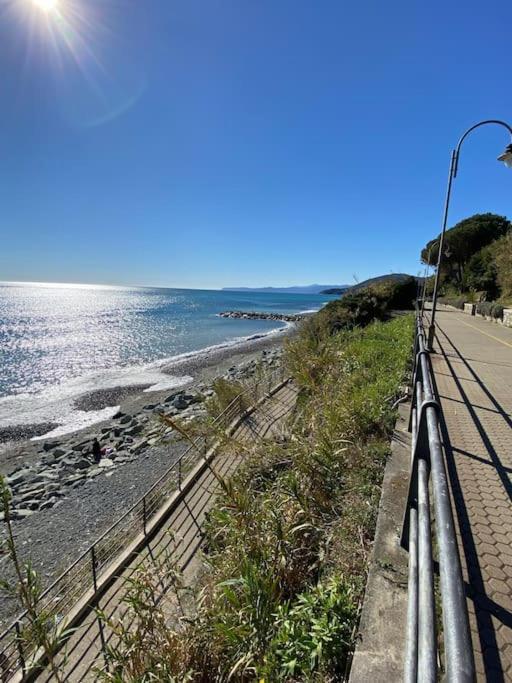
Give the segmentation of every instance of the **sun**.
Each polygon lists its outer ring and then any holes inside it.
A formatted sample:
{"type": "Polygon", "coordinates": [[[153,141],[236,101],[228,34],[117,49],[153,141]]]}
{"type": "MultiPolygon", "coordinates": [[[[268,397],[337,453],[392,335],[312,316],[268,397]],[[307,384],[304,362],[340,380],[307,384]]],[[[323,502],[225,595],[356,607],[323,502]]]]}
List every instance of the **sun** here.
{"type": "Polygon", "coordinates": [[[33,4],[38,8],[46,12],[50,12],[58,9],[59,4],[59,0],[32,0],[33,4]]]}

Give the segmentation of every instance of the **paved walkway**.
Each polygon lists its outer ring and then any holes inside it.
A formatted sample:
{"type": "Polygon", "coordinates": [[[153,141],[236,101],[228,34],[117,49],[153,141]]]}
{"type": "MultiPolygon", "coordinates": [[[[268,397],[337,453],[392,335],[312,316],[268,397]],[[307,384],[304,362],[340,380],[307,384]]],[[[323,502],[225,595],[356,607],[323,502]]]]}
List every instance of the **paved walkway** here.
{"type": "Polygon", "coordinates": [[[444,440],[465,582],[467,586],[468,604],[478,681],[512,681],[512,464],[512,330],[456,311],[447,310],[437,313],[436,353],[432,357],[435,380],[442,405],[444,440]]]}
{"type": "MultiPolygon", "coordinates": [[[[119,575],[99,601],[98,608],[114,622],[121,620],[128,626],[134,628],[133,621],[126,622],[128,610],[124,600],[130,584],[129,580],[140,570],[148,570],[154,573],[167,556],[172,557],[173,566],[181,572],[184,580],[189,585],[193,585],[193,579],[200,566],[198,553],[203,539],[202,526],[220,488],[219,478],[229,478],[244,457],[244,445],[279,434],[283,428],[283,422],[295,406],[298,391],[293,384],[287,383],[277,392],[260,403],[254,412],[244,419],[233,434],[233,445],[221,451],[208,467],[197,478],[152,539],[119,575]]],[[[101,643],[102,639],[110,647],[116,647],[117,637],[106,624],[100,628],[100,622],[90,610],[71,637],[59,662],[61,669],[61,680],[73,683],[98,680],[98,670],[104,666],[101,643]]],[[[158,583],[162,590],[156,599],[159,602],[166,599],[166,610],[176,613],[177,605],[172,580],[164,585],[159,578],[158,583]]],[[[56,681],[50,671],[46,671],[37,676],[38,681],[56,681]]]]}

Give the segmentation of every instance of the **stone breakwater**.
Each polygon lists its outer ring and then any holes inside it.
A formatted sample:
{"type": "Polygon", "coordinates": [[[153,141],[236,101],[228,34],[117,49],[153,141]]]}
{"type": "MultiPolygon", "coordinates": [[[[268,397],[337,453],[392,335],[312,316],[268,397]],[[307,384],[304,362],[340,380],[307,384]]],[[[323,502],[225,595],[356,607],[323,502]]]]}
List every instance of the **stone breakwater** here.
{"type": "MultiPolygon", "coordinates": [[[[69,492],[101,476],[110,477],[116,468],[140,458],[154,446],[162,445],[176,434],[172,427],[166,427],[158,418],[162,415],[179,418],[181,424],[187,425],[207,416],[207,400],[214,395],[213,384],[199,383],[192,388],[173,391],[161,401],[145,405],[139,413],[131,414],[119,411],[106,426],[100,427],[97,433],[81,439],[76,434],[42,442],[37,461],[32,464],[25,463],[11,473],[6,479],[12,495],[11,506],[13,519],[24,519],[41,510],[58,507],[69,492]],[[107,450],[99,462],[95,462],[92,453],[92,445],[95,437],[99,440],[101,448],[107,450]]],[[[281,364],[282,349],[278,348],[270,351],[263,351],[260,359],[254,359],[229,368],[221,377],[233,381],[249,379],[262,369],[269,371],[281,364]]],[[[4,513],[0,511],[0,520],[4,519],[4,513]]]]}
{"type": "Polygon", "coordinates": [[[233,311],[226,311],[219,313],[219,316],[224,318],[241,319],[268,320],[275,321],[294,322],[298,322],[304,319],[306,316],[302,314],[283,314],[275,313],[255,312],[233,311]]]}

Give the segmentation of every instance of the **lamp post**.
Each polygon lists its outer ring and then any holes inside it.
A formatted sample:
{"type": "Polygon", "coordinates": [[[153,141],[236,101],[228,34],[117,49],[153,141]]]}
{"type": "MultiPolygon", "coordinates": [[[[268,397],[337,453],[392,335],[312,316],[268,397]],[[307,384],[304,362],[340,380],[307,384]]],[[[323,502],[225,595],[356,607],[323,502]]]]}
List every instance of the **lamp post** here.
{"type": "Polygon", "coordinates": [[[428,349],[432,350],[434,336],[435,334],[435,320],[438,292],[440,272],[442,261],[444,242],[453,180],[457,174],[461,146],[468,135],[477,128],[487,124],[496,124],[506,128],[511,137],[511,144],[508,145],[505,150],[497,159],[503,162],[508,168],[512,168],[512,127],[508,124],[499,120],[484,120],[472,126],[466,130],[459,140],[456,147],[452,152],[448,180],[441,236],[439,243],[437,265],[432,303],[432,311],[428,334],[428,349]]]}

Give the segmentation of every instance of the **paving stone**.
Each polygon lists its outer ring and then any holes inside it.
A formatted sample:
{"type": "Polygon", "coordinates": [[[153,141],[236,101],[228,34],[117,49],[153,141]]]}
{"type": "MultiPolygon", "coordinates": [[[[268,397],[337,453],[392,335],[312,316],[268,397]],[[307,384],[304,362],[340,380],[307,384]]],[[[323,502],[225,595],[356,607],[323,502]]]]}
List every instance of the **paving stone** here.
{"type": "Polygon", "coordinates": [[[449,441],[446,453],[452,500],[465,582],[469,583],[468,604],[478,681],[512,681],[512,416],[512,331],[478,318],[469,318],[462,313],[440,311],[438,315],[437,341],[432,361],[434,373],[449,441]]]}

